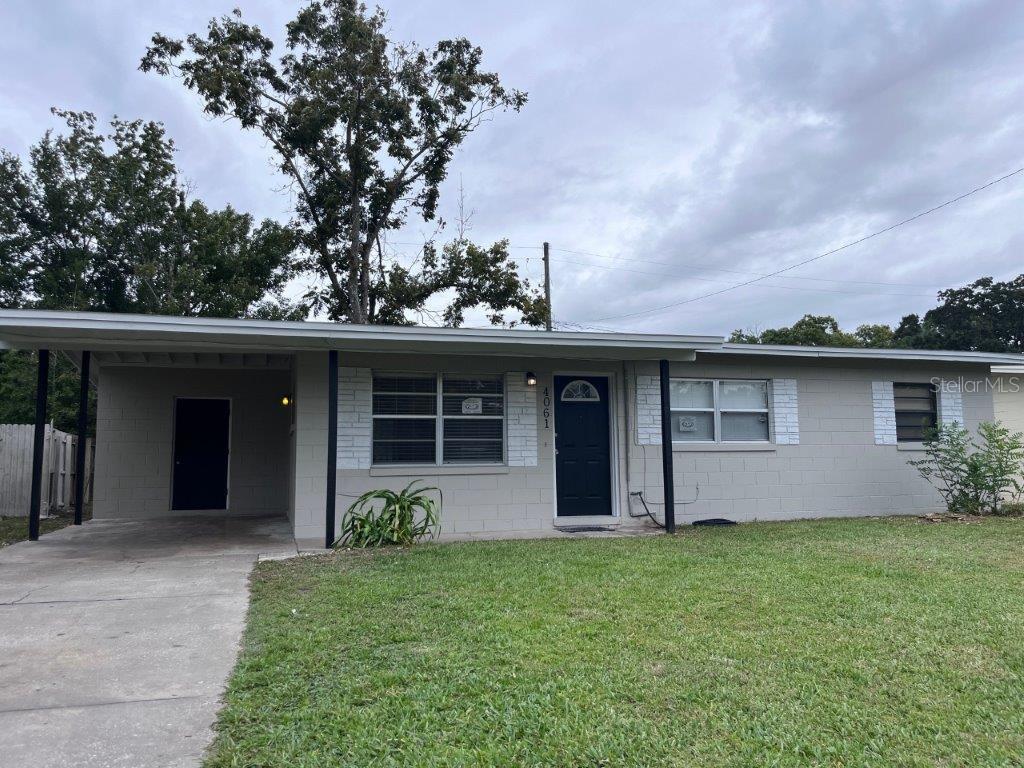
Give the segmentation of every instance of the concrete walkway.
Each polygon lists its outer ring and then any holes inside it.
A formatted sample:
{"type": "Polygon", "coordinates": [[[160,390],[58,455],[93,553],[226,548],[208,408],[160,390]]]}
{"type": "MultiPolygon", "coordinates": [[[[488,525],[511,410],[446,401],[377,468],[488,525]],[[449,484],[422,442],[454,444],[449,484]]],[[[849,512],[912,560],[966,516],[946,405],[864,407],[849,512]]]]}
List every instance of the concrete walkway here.
{"type": "Polygon", "coordinates": [[[0,764],[7,766],[77,766],[173,767],[198,765],[212,735],[211,729],[224,685],[235,661],[247,610],[248,576],[257,557],[296,554],[286,519],[171,519],[156,521],[95,521],[42,536],[40,542],[25,542],[0,549],[0,764]]]}

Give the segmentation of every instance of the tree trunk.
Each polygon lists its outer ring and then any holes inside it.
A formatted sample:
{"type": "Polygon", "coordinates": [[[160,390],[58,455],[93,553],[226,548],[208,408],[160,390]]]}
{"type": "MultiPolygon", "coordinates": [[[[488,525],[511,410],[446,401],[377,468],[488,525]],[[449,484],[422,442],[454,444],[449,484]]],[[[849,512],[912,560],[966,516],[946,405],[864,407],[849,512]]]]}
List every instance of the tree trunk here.
{"type": "Polygon", "coordinates": [[[350,208],[350,221],[348,263],[348,286],[349,322],[358,324],[365,323],[366,319],[361,300],[360,289],[361,280],[360,271],[360,231],[361,213],[357,200],[350,208]]]}

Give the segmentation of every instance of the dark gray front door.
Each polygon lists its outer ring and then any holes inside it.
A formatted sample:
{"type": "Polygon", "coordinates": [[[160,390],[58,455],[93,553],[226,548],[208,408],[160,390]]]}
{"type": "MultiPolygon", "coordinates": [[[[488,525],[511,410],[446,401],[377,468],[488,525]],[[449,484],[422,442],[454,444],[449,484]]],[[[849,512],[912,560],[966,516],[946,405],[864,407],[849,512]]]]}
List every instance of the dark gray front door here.
{"type": "Polygon", "coordinates": [[[561,516],[612,515],[610,453],[609,390],[607,377],[591,376],[555,376],[554,381],[555,406],[557,514],[561,516]]]}
{"type": "Polygon", "coordinates": [[[174,464],[172,498],[172,510],[221,510],[227,507],[230,412],[230,401],[223,399],[180,398],[176,401],[174,433],[174,464]]]}

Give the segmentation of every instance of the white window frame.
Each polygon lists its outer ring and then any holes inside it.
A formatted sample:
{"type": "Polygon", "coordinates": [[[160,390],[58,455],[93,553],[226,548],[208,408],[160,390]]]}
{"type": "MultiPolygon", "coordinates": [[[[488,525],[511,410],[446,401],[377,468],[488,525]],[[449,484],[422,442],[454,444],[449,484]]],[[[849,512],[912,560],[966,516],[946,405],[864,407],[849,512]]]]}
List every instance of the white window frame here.
{"type": "MultiPolygon", "coordinates": [[[[443,467],[506,466],[508,452],[507,417],[508,400],[507,393],[507,375],[502,373],[485,373],[385,371],[371,371],[371,419],[419,419],[424,420],[433,419],[435,423],[435,459],[433,463],[378,462],[373,460],[374,429],[372,423],[370,436],[371,446],[371,467],[443,467]],[[502,457],[500,461],[481,461],[444,463],[444,419],[463,420],[482,419],[500,420],[502,425],[501,432],[502,457]],[[373,413],[373,397],[378,394],[404,394],[398,393],[378,392],[373,385],[377,375],[394,377],[425,378],[434,377],[436,381],[436,389],[434,395],[436,400],[435,415],[419,415],[403,414],[393,415],[373,413]],[[502,411],[500,415],[489,416],[445,415],[443,411],[444,403],[444,379],[445,375],[463,378],[493,378],[500,379],[502,386],[502,411]]],[[[461,393],[449,393],[449,395],[470,397],[474,395],[461,393]]],[[[425,397],[428,393],[418,393],[425,397]]]]}
{"type": "Polygon", "coordinates": [[[674,418],[677,414],[694,413],[713,413],[714,440],[672,440],[672,445],[708,445],[721,444],[726,445],[755,443],[760,444],[771,444],[774,439],[771,414],[772,406],[772,393],[771,380],[751,378],[722,378],[718,379],[687,377],[671,377],[671,382],[708,382],[712,383],[713,402],[711,408],[673,408],[670,400],[669,407],[670,413],[674,418]],[[766,407],[762,409],[721,408],[719,388],[722,382],[747,382],[764,383],[766,387],[766,407]],[[751,413],[764,414],[767,419],[768,435],[766,439],[726,440],[722,439],[721,418],[723,412],[728,413],[751,413]]]}

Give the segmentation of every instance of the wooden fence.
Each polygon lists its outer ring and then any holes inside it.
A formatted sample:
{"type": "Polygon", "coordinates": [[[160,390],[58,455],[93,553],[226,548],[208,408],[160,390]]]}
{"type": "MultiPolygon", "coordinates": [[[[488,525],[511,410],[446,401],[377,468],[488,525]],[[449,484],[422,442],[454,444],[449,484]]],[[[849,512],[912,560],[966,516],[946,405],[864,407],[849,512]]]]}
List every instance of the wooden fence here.
{"type": "MultiPolygon", "coordinates": [[[[30,424],[0,424],[0,516],[28,516],[30,503],[34,426],[30,424]]],[[[44,515],[73,510],[75,485],[75,461],[78,437],[56,429],[47,424],[45,428],[41,513],[44,515]]],[[[85,503],[91,500],[93,440],[86,438],[85,503]]]]}

